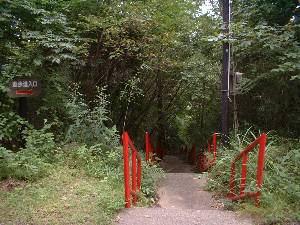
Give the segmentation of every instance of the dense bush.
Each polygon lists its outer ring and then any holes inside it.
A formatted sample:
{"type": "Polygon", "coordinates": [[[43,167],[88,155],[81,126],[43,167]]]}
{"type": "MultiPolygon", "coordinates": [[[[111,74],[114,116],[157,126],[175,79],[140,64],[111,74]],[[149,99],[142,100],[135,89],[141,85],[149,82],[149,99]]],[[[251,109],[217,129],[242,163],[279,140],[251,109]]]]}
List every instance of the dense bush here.
{"type": "Polygon", "coordinates": [[[30,151],[31,152],[41,159],[46,162],[51,162],[55,161],[55,146],[54,137],[53,133],[49,132],[51,125],[47,124],[45,124],[43,128],[39,130],[35,129],[26,129],[23,133],[25,137],[26,142],[25,147],[26,151],[30,151]]]}
{"type": "Polygon", "coordinates": [[[110,120],[108,116],[108,112],[107,107],[108,103],[107,101],[107,97],[104,93],[104,89],[97,89],[97,94],[94,100],[90,102],[86,102],[83,95],[79,92],[79,88],[76,84],[72,96],[71,94],[70,99],[67,105],[67,109],[69,116],[72,120],[69,126],[66,137],[67,141],[82,143],[89,145],[95,144],[102,145],[102,149],[105,148],[111,150],[115,148],[119,145],[119,137],[116,130],[115,126],[109,127],[107,125],[110,120]]]}
{"type": "Polygon", "coordinates": [[[25,140],[25,147],[16,152],[12,152],[12,151],[0,146],[0,179],[6,178],[10,177],[20,179],[35,179],[38,177],[45,175],[50,167],[50,163],[55,161],[55,146],[54,137],[52,133],[48,131],[50,129],[50,125],[46,124],[41,130],[34,129],[30,126],[28,127],[22,132],[24,136],[25,140]]]}
{"type": "MultiPolygon", "coordinates": [[[[19,147],[20,143],[23,141],[21,137],[22,135],[22,131],[25,127],[29,127],[29,125],[27,121],[15,113],[11,111],[7,110],[6,112],[6,107],[3,107],[0,111],[0,145],[7,146],[12,147],[10,148],[15,148],[19,147]]],[[[2,105],[0,102],[0,106],[2,105]]]]}
{"type": "Polygon", "coordinates": [[[142,192],[146,195],[144,196],[151,197],[153,201],[154,200],[153,198],[154,196],[155,198],[157,185],[158,183],[164,175],[163,170],[157,165],[150,165],[146,163],[143,163],[142,165],[143,169],[142,176],[142,192]]]}
{"type": "Polygon", "coordinates": [[[34,152],[28,149],[23,149],[16,153],[11,152],[13,151],[8,150],[3,147],[0,147],[0,179],[11,178],[30,180],[34,180],[47,174],[48,174],[50,167],[51,169],[51,164],[47,163],[34,152]]]}

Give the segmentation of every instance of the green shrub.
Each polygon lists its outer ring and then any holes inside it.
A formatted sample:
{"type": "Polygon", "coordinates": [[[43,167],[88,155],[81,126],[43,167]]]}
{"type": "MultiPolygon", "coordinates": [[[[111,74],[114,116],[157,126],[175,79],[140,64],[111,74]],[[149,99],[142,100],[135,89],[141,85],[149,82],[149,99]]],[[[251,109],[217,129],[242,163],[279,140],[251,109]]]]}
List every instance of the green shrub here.
{"type": "Polygon", "coordinates": [[[145,162],[142,165],[142,191],[146,197],[148,197],[152,198],[155,196],[157,189],[157,183],[164,177],[164,173],[162,169],[156,165],[150,165],[145,162]]]}
{"type": "Polygon", "coordinates": [[[50,164],[45,162],[35,154],[31,151],[24,149],[16,153],[15,153],[2,147],[0,147],[0,179],[13,178],[18,179],[33,180],[39,177],[46,175],[48,171],[51,166],[50,164]]]}
{"type": "Polygon", "coordinates": [[[33,154],[47,162],[53,162],[55,158],[55,146],[54,137],[53,133],[47,131],[50,129],[51,125],[47,124],[45,124],[43,128],[39,130],[35,129],[28,129],[23,132],[25,136],[26,143],[25,148],[28,151],[33,153],[33,154]]]}
{"type": "Polygon", "coordinates": [[[74,94],[70,98],[70,100],[67,105],[67,109],[72,122],[68,129],[66,137],[67,141],[82,143],[86,144],[90,146],[92,145],[101,143],[103,147],[110,148],[116,148],[119,144],[119,137],[115,126],[109,127],[105,124],[111,120],[107,117],[108,112],[106,108],[108,103],[106,99],[107,97],[104,93],[104,89],[99,89],[96,97],[94,101],[88,103],[84,100],[84,96],[79,92],[78,86],[75,86],[74,94]]]}
{"type": "MultiPolygon", "coordinates": [[[[1,143],[6,146],[9,142],[13,144],[11,145],[15,147],[16,142],[22,141],[20,140],[21,134],[21,132],[24,127],[29,127],[29,126],[28,122],[15,113],[10,111],[5,107],[3,108],[8,111],[1,112],[0,110],[0,145],[2,144],[1,143]]],[[[0,106],[2,106],[1,102],[0,106]]]]}
{"type": "Polygon", "coordinates": [[[45,125],[42,129],[38,130],[30,128],[24,131],[26,144],[24,149],[20,149],[19,151],[15,153],[3,147],[0,147],[0,179],[11,178],[21,179],[32,180],[47,174],[48,169],[51,167],[51,162],[54,162],[55,158],[55,146],[53,134],[47,131],[50,127],[50,125],[45,125]]]}

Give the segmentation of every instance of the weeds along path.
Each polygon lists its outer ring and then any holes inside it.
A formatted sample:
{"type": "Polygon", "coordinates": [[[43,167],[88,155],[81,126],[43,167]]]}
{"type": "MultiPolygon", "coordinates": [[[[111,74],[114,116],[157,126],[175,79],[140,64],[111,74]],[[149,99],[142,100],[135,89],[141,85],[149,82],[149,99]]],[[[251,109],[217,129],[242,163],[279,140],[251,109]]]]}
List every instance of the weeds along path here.
{"type": "Polygon", "coordinates": [[[222,210],[222,205],[212,197],[212,194],[204,190],[206,179],[204,178],[198,179],[196,174],[192,172],[192,167],[184,163],[176,157],[172,156],[166,156],[161,164],[167,173],[166,177],[163,182],[162,182],[158,191],[159,199],[157,206],[150,208],[143,208],[139,207],[122,210],[119,215],[115,224],[120,225],[203,225],[250,225],[254,223],[249,219],[239,217],[236,213],[229,211],[222,210]]]}

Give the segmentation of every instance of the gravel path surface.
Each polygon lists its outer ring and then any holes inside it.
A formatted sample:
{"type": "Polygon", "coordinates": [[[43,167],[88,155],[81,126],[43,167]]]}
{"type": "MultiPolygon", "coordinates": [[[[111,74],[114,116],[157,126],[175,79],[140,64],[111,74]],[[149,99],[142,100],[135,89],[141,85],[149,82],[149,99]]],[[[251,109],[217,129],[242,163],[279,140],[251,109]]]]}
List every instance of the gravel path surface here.
{"type": "Polygon", "coordinates": [[[213,198],[210,192],[208,192],[203,189],[206,182],[205,178],[198,179],[198,175],[192,172],[192,166],[185,164],[176,157],[172,156],[166,156],[161,164],[167,173],[166,177],[160,186],[158,192],[159,197],[158,206],[150,208],[138,208],[125,209],[120,212],[116,220],[116,225],[220,225],[253,225],[252,221],[249,219],[239,217],[236,213],[229,211],[222,210],[222,204],[213,198]]]}

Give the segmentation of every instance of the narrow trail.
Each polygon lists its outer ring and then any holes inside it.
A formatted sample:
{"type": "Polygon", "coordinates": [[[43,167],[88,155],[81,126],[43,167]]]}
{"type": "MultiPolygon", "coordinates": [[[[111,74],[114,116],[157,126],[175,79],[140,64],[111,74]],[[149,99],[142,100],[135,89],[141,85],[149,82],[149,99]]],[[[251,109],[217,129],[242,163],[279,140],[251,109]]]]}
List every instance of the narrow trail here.
{"type": "Polygon", "coordinates": [[[172,156],[166,156],[161,164],[167,173],[166,177],[160,186],[158,192],[159,200],[157,206],[149,208],[143,208],[139,207],[122,210],[119,214],[116,225],[220,225],[253,225],[252,221],[249,219],[239,217],[236,213],[223,210],[220,203],[213,198],[211,193],[204,190],[206,179],[204,178],[198,179],[196,174],[192,172],[192,167],[184,163],[176,157],[172,156]]]}

